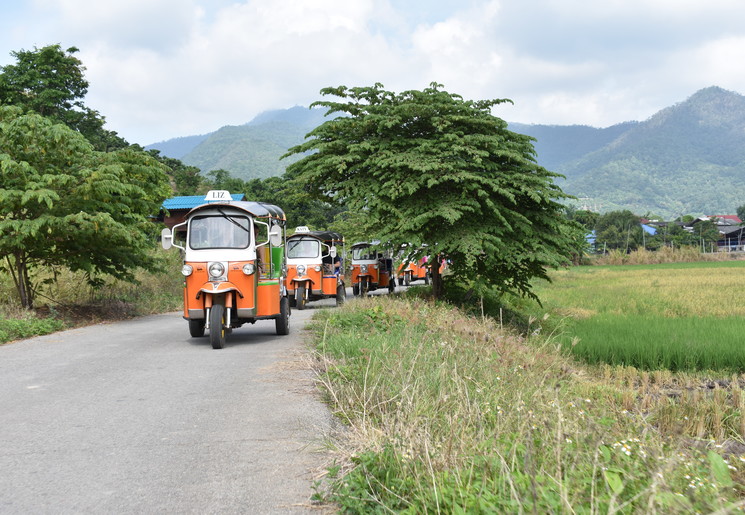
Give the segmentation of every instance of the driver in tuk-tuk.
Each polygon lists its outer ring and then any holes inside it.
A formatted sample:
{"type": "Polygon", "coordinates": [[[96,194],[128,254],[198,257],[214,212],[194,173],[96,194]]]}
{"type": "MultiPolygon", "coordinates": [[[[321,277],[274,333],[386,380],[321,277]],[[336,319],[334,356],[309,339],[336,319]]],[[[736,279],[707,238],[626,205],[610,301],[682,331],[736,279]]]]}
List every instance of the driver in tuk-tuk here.
{"type": "Polygon", "coordinates": [[[385,270],[388,274],[392,274],[392,259],[386,259],[382,253],[377,253],[377,258],[379,265],[379,270],[385,270]]]}
{"type": "Polygon", "coordinates": [[[332,259],[330,255],[326,253],[322,259],[324,270],[324,274],[334,275],[339,276],[341,272],[341,259],[339,255],[338,255],[332,259]]]}

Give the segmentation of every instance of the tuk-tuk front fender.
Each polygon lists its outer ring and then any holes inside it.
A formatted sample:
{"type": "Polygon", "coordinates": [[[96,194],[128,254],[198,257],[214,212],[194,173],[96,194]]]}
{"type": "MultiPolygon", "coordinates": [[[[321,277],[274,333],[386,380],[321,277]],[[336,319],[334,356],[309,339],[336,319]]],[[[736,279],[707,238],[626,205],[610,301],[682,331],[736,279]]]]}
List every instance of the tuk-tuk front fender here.
{"type": "Polygon", "coordinates": [[[223,281],[221,282],[208,282],[204,283],[197,293],[197,299],[203,294],[219,294],[234,291],[242,298],[245,297],[241,291],[234,283],[227,281],[223,281]]]}
{"type": "Polygon", "coordinates": [[[297,276],[293,278],[289,281],[295,285],[299,283],[307,282],[313,285],[315,285],[315,283],[311,277],[306,275],[302,275],[304,276],[297,276]]]}

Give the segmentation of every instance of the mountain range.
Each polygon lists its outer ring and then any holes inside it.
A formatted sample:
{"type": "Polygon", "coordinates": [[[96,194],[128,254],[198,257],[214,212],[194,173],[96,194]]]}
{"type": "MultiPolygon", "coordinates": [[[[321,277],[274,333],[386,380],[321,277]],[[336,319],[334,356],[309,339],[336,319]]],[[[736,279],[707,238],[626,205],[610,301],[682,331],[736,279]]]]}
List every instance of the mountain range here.
{"type": "MultiPolygon", "coordinates": [[[[572,202],[578,207],[604,212],[626,208],[637,214],[670,219],[684,214],[703,215],[735,213],[737,206],[745,204],[745,96],[715,86],[700,90],[684,101],[663,109],[645,121],[630,121],[604,128],[581,125],[534,125],[509,123],[510,130],[534,137],[537,161],[540,165],[565,177],[555,181],[563,190],[578,198],[572,202]]],[[[324,110],[296,106],[289,109],[264,112],[243,126],[227,126],[209,134],[174,139],[146,146],[159,150],[162,154],[200,168],[203,173],[216,169],[227,169],[232,176],[247,179],[281,175],[291,160],[278,160],[288,148],[301,142],[310,130],[324,121],[324,110]]]]}

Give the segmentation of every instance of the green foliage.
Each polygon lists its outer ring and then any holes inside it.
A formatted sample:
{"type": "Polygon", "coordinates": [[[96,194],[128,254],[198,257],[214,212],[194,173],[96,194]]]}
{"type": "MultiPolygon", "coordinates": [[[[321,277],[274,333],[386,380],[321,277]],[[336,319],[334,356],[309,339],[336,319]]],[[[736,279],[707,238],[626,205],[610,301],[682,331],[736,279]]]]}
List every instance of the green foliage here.
{"type": "Polygon", "coordinates": [[[64,52],[58,43],[29,51],[10,52],[17,62],[0,68],[0,105],[15,105],[66,125],[84,135],[96,150],[109,151],[126,147],[129,144],[114,132],[104,129],[105,119],[96,111],[85,106],[82,100],[87,92],[89,84],[84,77],[85,68],[80,60],[73,55],[79,51],[73,46],[64,52]]]}
{"type": "Polygon", "coordinates": [[[150,150],[147,152],[169,169],[168,175],[171,177],[174,196],[184,196],[197,195],[200,191],[204,189],[204,178],[200,174],[200,170],[195,167],[186,165],[177,159],[162,156],[158,150],[150,150]]]}
{"type": "Polygon", "coordinates": [[[599,216],[595,225],[596,233],[596,244],[598,248],[609,249],[620,249],[624,251],[634,250],[642,245],[642,230],[639,217],[628,210],[610,212],[599,216]]]}
{"type": "Polygon", "coordinates": [[[159,261],[147,253],[157,229],[149,217],[158,211],[162,202],[171,192],[162,166],[148,154],[129,148],[107,153],[96,152],[83,136],[62,125],[35,114],[24,114],[17,107],[0,107],[0,253],[6,257],[4,265],[13,274],[22,304],[27,307],[33,306],[32,271],[37,267],[63,265],[74,271],[84,271],[90,283],[96,283],[100,274],[131,281],[137,268],[153,269],[159,261]]]}
{"type": "Polygon", "coordinates": [[[738,217],[741,221],[745,222],[745,204],[738,206],[736,213],[738,217]]]}
{"type": "MultiPolygon", "coordinates": [[[[290,149],[286,156],[304,154],[301,160],[288,166],[288,175],[323,200],[346,205],[350,211],[362,214],[362,229],[367,239],[377,239],[397,248],[406,244],[419,250],[416,258],[436,252],[452,262],[451,271],[454,280],[477,277],[504,290],[530,294],[530,282],[533,277],[545,277],[546,268],[568,261],[574,247],[559,201],[566,197],[552,181],[558,176],[535,164],[532,138],[508,131],[506,122],[491,115],[491,108],[508,100],[466,101],[434,84],[428,89],[397,94],[383,90],[381,84],[371,87],[322,89],[321,94],[340,97],[343,102],[321,101],[312,104],[326,107],[329,114],[342,113],[311,131],[306,142],[290,149]]],[[[435,277],[435,295],[439,294],[435,277]]]]}
{"type": "Polygon", "coordinates": [[[65,323],[60,320],[53,318],[40,318],[28,313],[20,318],[12,318],[0,317],[0,344],[6,343],[10,341],[48,334],[65,328],[65,323]]]}

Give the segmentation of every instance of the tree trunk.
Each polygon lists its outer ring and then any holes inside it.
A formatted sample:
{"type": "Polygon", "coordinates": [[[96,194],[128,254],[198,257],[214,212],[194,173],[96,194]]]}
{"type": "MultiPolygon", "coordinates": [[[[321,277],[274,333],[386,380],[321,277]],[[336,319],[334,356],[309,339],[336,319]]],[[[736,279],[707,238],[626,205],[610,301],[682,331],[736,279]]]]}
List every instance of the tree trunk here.
{"type": "Polygon", "coordinates": [[[432,261],[430,267],[432,283],[432,292],[434,299],[439,299],[442,294],[442,277],[440,273],[440,256],[441,255],[437,254],[432,261]]]}
{"type": "Polygon", "coordinates": [[[7,259],[10,272],[16,287],[22,306],[27,309],[31,309],[33,306],[33,294],[30,283],[26,262],[22,255],[16,254],[14,257],[15,263],[11,262],[10,258],[7,259]]]}

